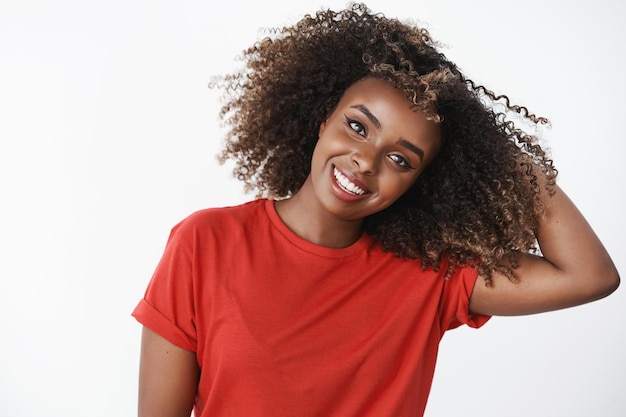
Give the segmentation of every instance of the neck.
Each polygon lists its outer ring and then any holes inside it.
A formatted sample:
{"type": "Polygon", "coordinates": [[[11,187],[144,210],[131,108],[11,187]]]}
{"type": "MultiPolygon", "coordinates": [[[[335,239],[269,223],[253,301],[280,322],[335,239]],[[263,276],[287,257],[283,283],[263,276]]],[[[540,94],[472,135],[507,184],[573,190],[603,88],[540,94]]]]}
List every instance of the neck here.
{"type": "Polygon", "coordinates": [[[279,216],[288,228],[301,238],[320,246],[332,248],[340,248],[349,246],[358,240],[362,232],[362,220],[347,220],[336,217],[319,206],[316,199],[309,195],[314,191],[305,184],[293,197],[276,202],[276,210],[279,216]]]}

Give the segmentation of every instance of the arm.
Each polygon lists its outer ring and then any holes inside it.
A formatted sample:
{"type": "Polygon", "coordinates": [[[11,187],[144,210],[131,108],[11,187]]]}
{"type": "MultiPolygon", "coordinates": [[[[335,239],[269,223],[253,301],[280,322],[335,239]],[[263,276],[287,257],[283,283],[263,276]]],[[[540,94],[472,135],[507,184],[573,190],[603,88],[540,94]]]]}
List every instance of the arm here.
{"type": "Polygon", "coordinates": [[[478,278],[470,300],[470,311],[475,314],[496,315],[520,315],[537,313],[570,307],[603,298],[617,289],[620,280],[618,272],[602,244],[582,215],[562,190],[556,186],[556,193],[551,197],[544,192],[542,197],[546,207],[545,215],[539,219],[539,227],[537,237],[543,257],[529,254],[521,254],[518,268],[514,270],[520,280],[514,284],[507,277],[497,272],[493,272],[493,285],[487,288],[482,279],[478,278]]]}
{"type": "Polygon", "coordinates": [[[142,335],[140,369],[139,376],[139,394],[138,417],[189,417],[192,410],[197,390],[199,371],[195,353],[183,349],[171,343],[144,326],[142,335]]]}

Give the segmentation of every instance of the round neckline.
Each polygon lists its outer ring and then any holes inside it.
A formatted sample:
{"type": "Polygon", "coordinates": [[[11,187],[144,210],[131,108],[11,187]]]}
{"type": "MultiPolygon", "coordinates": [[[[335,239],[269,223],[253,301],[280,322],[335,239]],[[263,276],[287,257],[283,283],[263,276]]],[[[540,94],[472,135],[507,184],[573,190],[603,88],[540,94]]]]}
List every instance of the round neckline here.
{"type": "Polygon", "coordinates": [[[283,236],[292,244],[310,253],[320,256],[330,258],[341,258],[353,255],[366,249],[371,243],[371,237],[364,233],[362,233],[358,240],[349,246],[342,248],[331,248],[318,245],[304,239],[296,234],[290,229],[286,225],[282,220],[278,214],[275,207],[275,200],[270,199],[266,199],[264,205],[268,216],[272,224],[279,232],[283,236]]]}

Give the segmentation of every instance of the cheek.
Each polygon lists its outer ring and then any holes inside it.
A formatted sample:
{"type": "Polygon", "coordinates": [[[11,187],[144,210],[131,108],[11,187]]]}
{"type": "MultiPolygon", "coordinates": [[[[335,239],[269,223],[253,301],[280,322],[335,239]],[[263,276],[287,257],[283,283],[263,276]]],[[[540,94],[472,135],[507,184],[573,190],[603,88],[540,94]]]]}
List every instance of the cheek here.
{"type": "Polygon", "coordinates": [[[324,135],[320,136],[314,149],[313,158],[322,159],[326,159],[346,152],[346,144],[342,135],[334,133],[327,129],[324,135]]]}
{"type": "Polygon", "coordinates": [[[321,138],[319,139],[314,149],[312,156],[310,169],[312,174],[317,175],[321,174],[324,170],[329,160],[333,155],[333,151],[332,147],[328,146],[328,141],[321,138]]]}
{"type": "Polygon", "coordinates": [[[381,190],[384,190],[385,197],[395,200],[401,196],[410,189],[417,179],[417,176],[413,176],[404,178],[398,178],[397,175],[389,175],[381,182],[380,187],[381,190]]]}

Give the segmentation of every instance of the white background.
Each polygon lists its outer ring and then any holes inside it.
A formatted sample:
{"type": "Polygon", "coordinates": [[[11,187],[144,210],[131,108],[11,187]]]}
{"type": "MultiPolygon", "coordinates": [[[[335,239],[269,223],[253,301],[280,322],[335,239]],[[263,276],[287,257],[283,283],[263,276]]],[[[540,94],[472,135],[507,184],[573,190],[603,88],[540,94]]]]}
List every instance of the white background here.
{"type": "MultiPolygon", "coordinates": [[[[219,94],[206,88],[211,76],[237,68],[236,55],[263,35],[258,29],[290,23],[324,5],[343,9],[345,1],[156,1],[124,0],[64,1],[0,0],[0,417],[52,417],[131,416],[135,414],[140,327],[130,316],[162,252],[170,227],[195,209],[248,201],[226,167],[217,165],[214,157],[223,134],[217,116],[219,94]]],[[[626,272],[624,128],[626,10],[618,0],[550,2],[371,0],[368,6],[391,17],[411,18],[425,23],[434,37],[445,44],[443,51],[473,79],[551,119],[553,127],[547,139],[560,174],[560,183],[578,205],[606,245],[622,273],[626,272]]],[[[481,330],[458,329],[445,336],[426,416],[618,417],[626,415],[626,337],[624,288],[601,302],[558,312],[520,318],[495,318],[481,330]]]]}

